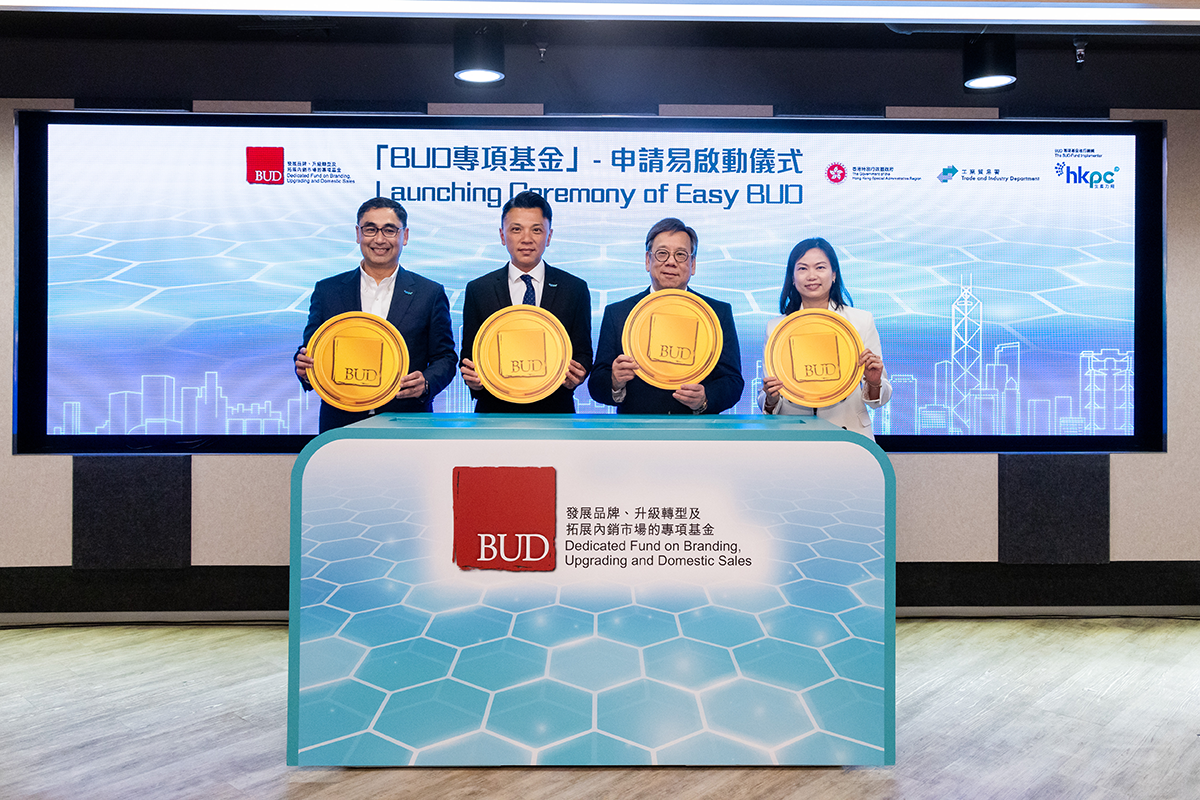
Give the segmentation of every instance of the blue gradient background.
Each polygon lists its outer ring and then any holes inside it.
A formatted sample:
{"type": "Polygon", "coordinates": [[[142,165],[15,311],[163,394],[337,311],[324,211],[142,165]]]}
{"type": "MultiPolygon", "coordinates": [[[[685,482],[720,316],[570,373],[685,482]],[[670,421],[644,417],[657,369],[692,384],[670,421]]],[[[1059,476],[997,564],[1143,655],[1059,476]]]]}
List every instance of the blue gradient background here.
{"type": "MultiPolygon", "coordinates": [[[[352,217],[359,203],[381,191],[455,185],[498,188],[503,199],[523,187],[624,189],[636,193],[629,206],[557,201],[548,261],[588,280],[596,335],[604,305],[644,289],[643,234],[663,216],[679,216],[700,233],[694,289],[733,304],[748,389],[733,412],[752,411],[768,324],[777,316],[784,258],[796,240],[820,234],[835,244],[854,304],[874,313],[896,396],[875,418],[876,433],[1131,434],[1131,397],[1116,385],[1132,385],[1134,181],[1133,136],[874,134],[413,130],[53,125],[49,129],[49,289],[47,433],[316,433],[316,397],[302,393],[291,369],[315,281],[358,264],[352,217]],[[419,163],[429,147],[532,148],[558,147],[578,172],[393,168],[386,155],[391,147],[410,148],[419,163]],[[770,172],[736,171],[706,173],[655,171],[654,149],[774,152],[770,172]],[[246,147],[284,147],[287,162],[336,164],[338,182],[261,185],[246,182],[246,147]],[[676,202],[679,184],[739,194],[731,206],[676,202]],[[749,185],[766,187],[777,198],[782,184],[803,187],[799,204],[747,204],[749,185]],[[963,303],[976,330],[966,341],[953,335],[955,302],[963,303]],[[1112,185],[1069,182],[1066,170],[1110,171],[1112,185]],[[950,367],[956,343],[979,352],[971,366],[950,367]],[[835,185],[824,176],[830,163],[842,164],[850,177],[835,185]],[[971,171],[1023,178],[1021,182],[972,179],[971,171]],[[778,172],[793,148],[802,174],[778,172]],[[613,165],[613,151],[633,154],[625,170],[613,165]]],[[[499,210],[487,202],[404,200],[412,233],[401,264],[446,286],[458,341],[465,283],[507,260],[498,238],[499,210]]],[[[467,389],[458,379],[436,400],[436,410],[469,411],[467,389]]],[[[579,392],[579,412],[609,412],[579,392]]]]}

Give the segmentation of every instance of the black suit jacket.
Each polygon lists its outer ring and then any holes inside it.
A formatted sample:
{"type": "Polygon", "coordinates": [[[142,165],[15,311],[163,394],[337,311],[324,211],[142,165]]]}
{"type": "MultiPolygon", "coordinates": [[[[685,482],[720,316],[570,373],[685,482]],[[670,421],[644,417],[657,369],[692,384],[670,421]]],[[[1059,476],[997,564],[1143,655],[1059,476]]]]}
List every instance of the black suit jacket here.
{"type": "MultiPolygon", "coordinates": [[[[625,323],[634,306],[649,294],[648,290],[605,307],[597,349],[595,366],[588,382],[589,393],[596,402],[608,405],[616,405],[618,413],[641,414],[692,414],[692,410],[672,397],[673,392],[650,385],[636,375],[626,386],[626,396],[621,404],[614,403],[612,396],[612,363],[623,351],[621,340],[625,323]]],[[[741,372],[740,349],[730,304],[695,293],[713,308],[722,330],[723,344],[721,355],[712,372],[700,382],[705,388],[707,403],[706,414],[716,414],[736,405],[745,387],[741,372]]]]}
{"type": "MultiPolygon", "coordinates": [[[[433,398],[448,385],[458,371],[447,297],[442,285],[399,267],[387,320],[403,335],[409,355],[409,371],[421,371],[430,384],[428,394],[423,398],[394,399],[371,412],[347,412],[322,402],[320,413],[320,432],[358,421],[378,412],[431,412],[433,398]]],[[[321,280],[316,285],[311,296],[308,320],[303,334],[305,345],[319,326],[336,315],[351,311],[361,311],[360,268],[321,280]]]]}
{"type": "MultiPolygon", "coordinates": [[[[591,338],[591,303],[587,283],[581,279],[547,264],[540,306],[558,318],[566,330],[572,344],[572,358],[590,372],[592,368],[593,352],[591,338]]],[[[501,268],[471,281],[466,288],[463,308],[462,357],[473,360],[473,345],[477,332],[487,318],[500,309],[512,305],[508,281],[508,264],[501,268]]],[[[476,401],[475,412],[494,413],[575,413],[573,392],[560,386],[553,394],[535,403],[518,404],[498,399],[485,390],[471,392],[476,401]]]]}

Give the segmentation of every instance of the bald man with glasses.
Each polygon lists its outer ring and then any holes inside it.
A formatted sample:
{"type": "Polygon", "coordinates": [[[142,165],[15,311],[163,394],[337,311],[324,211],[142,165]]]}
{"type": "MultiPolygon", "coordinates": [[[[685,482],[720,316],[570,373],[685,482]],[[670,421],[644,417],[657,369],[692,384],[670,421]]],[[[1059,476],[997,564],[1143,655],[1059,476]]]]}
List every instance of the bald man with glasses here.
{"type": "Polygon", "coordinates": [[[722,330],[723,345],[719,360],[712,372],[698,384],[685,384],[673,391],[652,386],[634,374],[639,366],[633,357],[623,352],[621,340],[625,323],[634,306],[652,292],[664,289],[688,290],[688,283],[695,273],[698,238],[694,230],[676,218],[666,218],[655,224],[646,235],[646,269],[650,277],[650,287],[643,292],[607,306],[603,316],[593,371],[588,381],[589,394],[598,403],[616,406],[618,413],[639,414],[717,414],[734,406],[740,398],[744,388],[744,380],[740,371],[740,351],[731,305],[696,293],[715,311],[722,330]]]}
{"type": "MultiPolygon", "coordinates": [[[[308,319],[303,335],[305,344],[322,324],[338,314],[353,311],[364,311],[388,320],[403,336],[408,352],[411,371],[403,377],[396,396],[378,408],[356,412],[344,411],[322,401],[318,425],[321,432],[355,422],[381,412],[431,412],[433,398],[446,387],[456,374],[457,364],[447,296],[442,285],[403,268],[398,261],[408,240],[407,213],[401,204],[388,198],[378,197],[364,202],[357,212],[356,239],[363,257],[358,268],[317,282],[312,293],[308,319]]],[[[313,363],[302,345],[294,356],[295,371],[305,390],[311,389],[306,373],[313,363]]]]}

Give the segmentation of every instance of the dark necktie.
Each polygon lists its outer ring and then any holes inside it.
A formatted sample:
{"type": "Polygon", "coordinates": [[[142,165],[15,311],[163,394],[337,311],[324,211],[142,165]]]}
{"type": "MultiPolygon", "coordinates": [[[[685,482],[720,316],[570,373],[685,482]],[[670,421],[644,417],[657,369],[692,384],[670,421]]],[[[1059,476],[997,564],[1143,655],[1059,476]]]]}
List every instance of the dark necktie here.
{"type": "Polygon", "coordinates": [[[521,280],[525,283],[526,287],[522,302],[523,304],[530,305],[536,305],[536,297],[531,276],[527,275],[520,275],[521,280]]]}

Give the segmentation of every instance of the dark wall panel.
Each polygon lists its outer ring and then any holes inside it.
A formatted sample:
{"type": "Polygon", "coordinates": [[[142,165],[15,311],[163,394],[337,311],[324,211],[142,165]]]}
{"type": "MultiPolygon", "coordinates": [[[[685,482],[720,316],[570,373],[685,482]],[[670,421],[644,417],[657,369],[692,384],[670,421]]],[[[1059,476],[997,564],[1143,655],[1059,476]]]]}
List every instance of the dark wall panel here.
{"type": "Polygon", "coordinates": [[[897,585],[896,603],[898,607],[1072,607],[1200,606],[1200,561],[1172,562],[1114,562],[1096,565],[1066,565],[939,562],[901,562],[896,565],[897,585]]]}
{"type": "Polygon", "coordinates": [[[1011,564],[1101,564],[1109,561],[1109,458],[1107,454],[1064,455],[1059,454],[1000,454],[999,459],[998,485],[999,561],[1011,564]]]}
{"type": "Polygon", "coordinates": [[[63,567],[0,568],[0,614],[123,612],[275,612],[288,610],[288,566],[208,566],[166,570],[81,570],[63,567]]]}
{"type": "Polygon", "coordinates": [[[191,564],[191,462],[188,456],[139,456],[97,456],[73,458],[73,567],[77,569],[179,569],[191,564]]]}
{"type": "MultiPolygon", "coordinates": [[[[1200,562],[1185,562],[1117,562],[1101,565],[1014,565],[991,563],[935,562],[902,562],[897,565],[897,607],[1074,607],[1200,606],[1200,562]]],[[[193,567],[179,570],[75,570],[64,567],[0,568],[0,613],[32,613],[198,611],[283,611],[288,609],[288,568],[283,566],[193,567]]]]}

